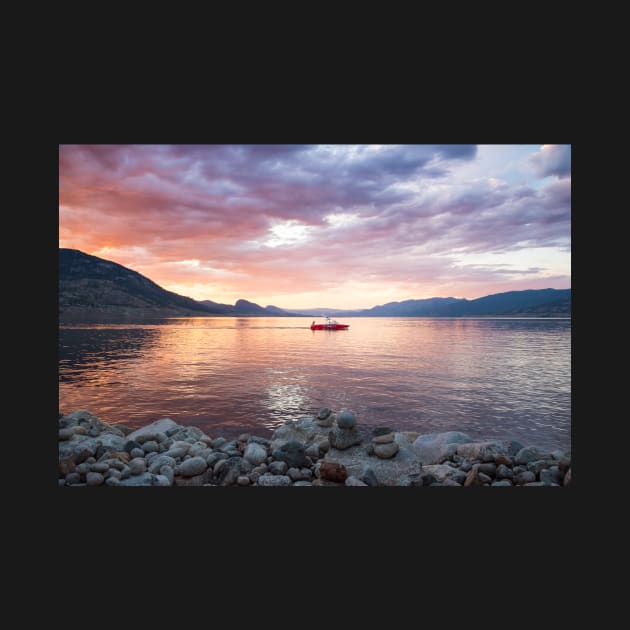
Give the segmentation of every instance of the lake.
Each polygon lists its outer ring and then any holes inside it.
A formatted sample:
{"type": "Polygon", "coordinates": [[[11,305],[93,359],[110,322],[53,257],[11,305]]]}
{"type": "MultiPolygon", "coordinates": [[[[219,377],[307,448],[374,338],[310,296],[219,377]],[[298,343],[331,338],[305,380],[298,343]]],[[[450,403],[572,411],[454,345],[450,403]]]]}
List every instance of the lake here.
{"type": "Polygon", "coordinates": [[[268,437],[276,426],[305,415],[316,415],[320,407],[353,410],[363,430],[378,425],[424,433],[458,430],[477,438],[513,439],[542,448],[571,448],[571,319],[339,318],[351,327],[345,331],[310,331],[311,318],[169,318],[142,324],[92,324],[59,326],[59,410],[64,413],[86,408],[107,422],[137,427],[167,416],[180,423],[197,425],[210,435],[230,437],[246,432],[268,437]]]}

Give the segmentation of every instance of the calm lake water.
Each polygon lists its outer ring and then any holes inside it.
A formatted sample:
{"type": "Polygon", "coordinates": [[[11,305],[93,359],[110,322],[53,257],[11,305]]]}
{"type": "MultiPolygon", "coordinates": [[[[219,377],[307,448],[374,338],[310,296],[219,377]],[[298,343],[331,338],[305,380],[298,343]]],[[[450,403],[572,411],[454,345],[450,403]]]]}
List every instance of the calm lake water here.
{"type": "Polygon", "coordinates": [[[310,331],[311,318],[269,318],[196,318],[163,320],[149,324],[62,325],[59,332],[59,409],[64,413],[87,408],[105,421],[137,427],[165,416],[183,424],[195,424],[210,434],[232,437],[245,431],[265,436],[287,420],[316,414],[320,407],[353,410],[365,430],[377,424],[425,433],[458,429],[478,438],[513,438],[543,448],[569,448],[571,427],[571,320],[563,319],[346,318],[348,331],[310,331]]]}

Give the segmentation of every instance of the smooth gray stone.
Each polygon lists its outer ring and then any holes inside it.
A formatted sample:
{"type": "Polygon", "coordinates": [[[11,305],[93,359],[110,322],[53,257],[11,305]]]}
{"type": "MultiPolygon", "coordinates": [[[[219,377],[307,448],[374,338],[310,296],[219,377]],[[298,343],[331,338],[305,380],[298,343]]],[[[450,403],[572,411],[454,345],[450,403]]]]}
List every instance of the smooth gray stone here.
{"type": "Polygon", "coordinates": [[[291,481],[289,477],[284,475],[273,475],[267,473],[259,477],[258,482],[258,486],[291,486],[291,481]]]}
{"type": "Polygon", "coordinates": [[[253,465],[256,466],[266,461],[267,456],[267,452],[266,447],[262,445],[255,442],[249,442],[244,452],[243,457],[253,465]]]}
{"type": "Polygon", "coordinates": [[[178,474],[184,477],[191,477],[196,476],[203,473],[207,468],[207,463],[203,458],[199,457],[193,457],[185,461],[178,465],[178,474]]]}
{"type": "Polygon", "coordinates": [[[337,414],[337,426],[341,429],[350,429],[355,427],[357,422],[355,414],[350,411],[342,411],[337,414]]]}
{"type": "Polygon", "coordinates": [[[88,472],[86,475],[86,482],[88,486],[101,486],[104,482],[104,478],[102,474],[97,472],[88,472]]]}

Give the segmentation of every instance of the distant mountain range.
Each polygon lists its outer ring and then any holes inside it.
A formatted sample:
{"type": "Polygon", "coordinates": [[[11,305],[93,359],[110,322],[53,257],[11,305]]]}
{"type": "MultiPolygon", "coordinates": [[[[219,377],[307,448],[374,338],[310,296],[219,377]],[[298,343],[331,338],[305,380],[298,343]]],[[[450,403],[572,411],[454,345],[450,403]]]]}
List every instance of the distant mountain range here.
{"type": "Polygon", "coordinates": [[[517,291],[495,294],[472,300],[453,298],[433,298],[389,303],[362,310],[349,310],[322,308],[289,311],[272,305],[264,307],[241,298],[233,306],[207,300],[199,301],[165,290],[144,276],[121,265],[72,249],[59,248],[59,285],[58,300],[60,321],[92,321],[120,319],[201,316],[301,316],[318,317],[323,315],[364,317],[397,316],[457,317],[478,316],[571,316],[571,289],[550,289],[517,291]]]}

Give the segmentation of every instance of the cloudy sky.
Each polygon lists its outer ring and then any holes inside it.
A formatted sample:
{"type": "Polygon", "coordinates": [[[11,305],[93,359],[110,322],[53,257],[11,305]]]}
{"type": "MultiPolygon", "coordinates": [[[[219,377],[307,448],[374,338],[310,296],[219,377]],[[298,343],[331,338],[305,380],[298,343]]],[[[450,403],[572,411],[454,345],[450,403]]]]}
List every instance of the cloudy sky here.
{"type": "Polygon", "coordinates": [[[60,147],[59,247],[68,247],[120,263],[147,276],[165,288],[190,297],[232,304],[239,298],[286,308],[315,307],[360,308],[403,299],[453,296],[473,298],[509,290],[570,287],[571,151],[568,145],[64,145],[60,147]]]}

